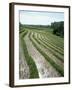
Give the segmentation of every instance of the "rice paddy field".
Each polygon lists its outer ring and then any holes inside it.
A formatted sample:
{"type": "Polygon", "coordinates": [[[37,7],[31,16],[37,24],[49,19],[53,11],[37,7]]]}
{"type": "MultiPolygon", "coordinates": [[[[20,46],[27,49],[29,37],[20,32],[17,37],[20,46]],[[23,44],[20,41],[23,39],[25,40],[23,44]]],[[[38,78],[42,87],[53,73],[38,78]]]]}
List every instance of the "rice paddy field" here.
{"type": "Polygon", "coordinates": [[[38,27],[26,26],[20,30],[19,35],[19,78],[22,79],[40,78],[58,77],[63,77],[64,75],[64,38],[62,38],[53,34],[52,31],[52,29],[50,28],[42,27],[38,27]]]}

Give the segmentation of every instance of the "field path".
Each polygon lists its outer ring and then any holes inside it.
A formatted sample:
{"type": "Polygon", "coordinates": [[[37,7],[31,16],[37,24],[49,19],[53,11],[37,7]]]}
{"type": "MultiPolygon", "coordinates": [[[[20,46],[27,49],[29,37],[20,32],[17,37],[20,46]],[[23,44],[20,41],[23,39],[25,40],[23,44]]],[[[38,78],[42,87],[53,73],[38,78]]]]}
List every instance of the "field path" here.
{"type": "Polygon", "coordinates": [[[50,65],[51,64],[47,62],[43,56],[43,54],[42,56],[40,52],[39,54],[39,52],[33,45],[28,36],[29,35],[29,31],[28,33],[24,38],[25,42],[27,46],[27,49],[29,53],[30,56],[31,54],[31,56],[35,62],[38,70],[39,76],[41,78],[54,77],[59,77],[61,75],[50,65]]]}

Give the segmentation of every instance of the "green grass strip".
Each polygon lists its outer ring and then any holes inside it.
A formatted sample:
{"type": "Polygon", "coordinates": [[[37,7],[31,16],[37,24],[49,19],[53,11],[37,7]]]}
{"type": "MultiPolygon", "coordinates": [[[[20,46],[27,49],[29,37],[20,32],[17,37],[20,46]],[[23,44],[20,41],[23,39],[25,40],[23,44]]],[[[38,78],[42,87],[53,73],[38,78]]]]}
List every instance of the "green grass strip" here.
{"type": "Polygon", "coordinates": [[[53,34],[49,32],[45,31],[46,32],[41,32],[45,35],[51,37],[51,39],[53,39],[60,42],[60,43],[64,43],[64,42],[63,38],[60,37],[53,34]]]}
{"type": "Polygon", "coordinates": [[[49,47],[48,43],[44,42],[46,41],[38,37],[38,36],[37,34],[37,39],[33,34],[33,36],[36,41],[47,49],[51,52],[53,53],[53,55],[60,59],[62,60],[60,61],[64,61],[63,56],[65,55],[62,55],[58,52],[53,49],[54,48],[49,47]],[[40,42],[41,43],[39,43],[39,42],[40,42]]]}
{"type": "Polygon", "coordinates": [[[33,34],[33,38],[37,41],[36,42],[41,45],[45,48],[47,49],[56,57],[61,61],[64,62],[64,59],[60,57],[60,56],[56,54],[57,52],[56,53],[52,50],[50,50],[52,49],[47,46],[49,45],[46,45],[43,41],[43,40],[38,39],[40,38],[36,38],[33,34]]]}
{"type": "Polygon", "coordinates": [[[64,50],[56,45],[53,44],[49,39],[50,38],[46,38],[40,34],[41,37],[39,38],[50,44],[54,47],[61,51],[62,52],[64,52],[64,50]]]}
{"type": "MultiPolygon", "coordinates": [[[[45,42],[43,39],[42,42],[44,42],[47,46],[51,48],[57,52],[62,55],[64,55],[64,53],[59,50],[51,45],[52,44],[45,42]]],[[[40,40],[41,40],[41,39],[40,38],[40,40]]]]}
{"type": "Polygon", "coordinates": [[[49,56],[42,51],[33,40],[30,36],[29,34],[29,37],[32,43],[36,48],[44,57],[55,69],[59,72],[61,76],[64,76],[64,72],[63,68],[58,65],[50,58],[49,57],[49,56]]]}
{"type": "Polygon", "coordinates": [[[38,71],[35,63],[31,56],[29,55],[26,45],[24,38],[23,40],[24,36],[28,33],[27,32],[25,33],[20,35],[22,47],[23,49],[24,55],[26,59],[27,63],[29,67],[30,74],[30,78],[39,78],[38,71]]]}
{"type": "Polygon", "coordinates": [[[64,47],[63,44],[64,46],[64,42],[63,38],[58,37],[60,36],[53,37],[51,37],[56,35],[52,35],[54,34],[47,32],[43,31],[38,33],[42,34],[41,35],[46,37],[50,39],[50,41],[57,45],[58,46],[62,48],[64,47]],[[56,43],[56,41],[57,41],[57,42],[56,43]]]}

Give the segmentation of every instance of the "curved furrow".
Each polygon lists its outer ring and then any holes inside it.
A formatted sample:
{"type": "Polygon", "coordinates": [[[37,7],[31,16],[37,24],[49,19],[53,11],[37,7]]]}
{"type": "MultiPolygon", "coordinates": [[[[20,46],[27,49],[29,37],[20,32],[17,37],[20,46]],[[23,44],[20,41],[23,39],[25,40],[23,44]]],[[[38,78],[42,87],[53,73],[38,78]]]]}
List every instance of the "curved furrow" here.
{"type": "Polygon", "coordinates": [[[56,48],[62,52],[64,52],[64,50],[56,45],[52,42],[51,42],[49,38],[46,37],[41,35],[41,34],[38,33],[38,35],[41,37],[38,37],[51,45],[56,48]]]}
{"type": "Polygon", "coordinates": [[[57,64],[62,67],[64,67],[63,61],[62,63],[60,60],[59,61],[57,57],[54,56],[56,55],[52,55],[54,54],[50,52],[49,49],[48,50],[44,44],[41,44],[43,43],[38,40],[40,39],[35,38],[34,34],[33,33],[33,37],[39,45],[39,46],[50,58],[57,64]]]}
{"type": "Polygon", "coordinates": [[[61,65],[60,67],[56,62],[52,60],[53,56],[52,58],[48,57],[50,56],[43,51],[45,50],[42,50],[42,45],[41,47],[38,43],[37,45],[35,38],[31,35],[29,35],[29,37],[33,44],[36,48],[44,57],[56,70],[62,75],[60,76],[64,76],[64,71],[61,65]]]}
{"type": "Polygon", "coordinates": [[[54,38],[52,38],[49,33],[47,36],[47,33],[49,32],[40,32],[41,35],[45,37],[45,39],[48,39],[49,37],[49,41],[56,45],[57,46],[61,48],[64,48],[64,40],[63,42],[59,42],[62,40],[56,40],[60,37],[54,38]]]}
{"type": "MultiPolygon", "coordinates": [[[[25,57],[27,64],[29,68],[29,72],[30,74],[29,78],[39,78],[39,77],[36,65],[34,61],[30,55],[29,55],[26,44],[24,39],[28,32],[27,30],[25,33],[20,34],[21,44],[22,44],[23,54],[25,57]]],[[[25,76],[24,75],[24,77],[25,77],[25,76]]]]}
{"type": "MultiPolygon", "coordinates": [[[[28,50],[29,53],[35,62],[39,73],[39,77],[41,78],[54,77],[60,77],[61,76],[59,72],[56,71],[56,70],[45,58],[38,50],[33,44],[30,38],[30,33],[29,35],[25,37],[26,43],[28,50]]],[[[31,31],[31,36],[33,34],[31,31]]]]}
{"type": "Polygon", "coordinates": [[[41,38],[39,39],[46,41],[44,42],[48,42],[46,43],[52,46],[56,49],[60,51],[60,52],[64,52],[65,51],[61,48],[53,44],[54,43],[49,40],[50,38],[47,37],[42,35],[43,34],[37,33],[38,34],[38,38],[41,38]]]}
{"type": "Polygon", "coordinates": [[[64,60],[64,56],[60,54],[56,51],[49,47],[44,41],[44,40],[39,37],[38,38],[38,34],[37,37],[34,38],[38,39],[39,42],[47,49],[52,53],[54,54],[52,55],[54,55],[63,62],[64,60]]]}
{"type": "Polygon", "coordinates": [[[55,39],[58,43],[60,43],[64,44],[64,43],[63,39],[58,36],[55,35],[51,33],[46,31],[47,32],[42,32],[42,34],[48,37],[50,37],[50,39],[55,41],[55,39]],[[58,42],[58,41],[59,41],[60,42],[58,42]]]}
{"type": "Polygon", "coordinates": [[[62,55],[64,55],[64,53],[59,50],[51,45],[51,44],[47,42],[49,41],[46,41],[40,38],[41,41],[44,42],[47,46],[51,48],[55,51],[62,55]]]}

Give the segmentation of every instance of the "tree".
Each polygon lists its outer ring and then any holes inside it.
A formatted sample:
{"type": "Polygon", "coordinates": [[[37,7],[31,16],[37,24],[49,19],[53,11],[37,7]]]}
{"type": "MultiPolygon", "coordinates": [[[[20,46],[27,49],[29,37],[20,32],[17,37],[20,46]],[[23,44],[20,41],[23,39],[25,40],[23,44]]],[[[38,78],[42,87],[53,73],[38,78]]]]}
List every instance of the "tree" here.
{"type": "Polygon", "coordinates": [[[64,21],[59,21],[61,22],[57,22],[51,23],[51,27],[53,28],[53,34],[54,34],[58,36],[64,37],[64,21]]]}

